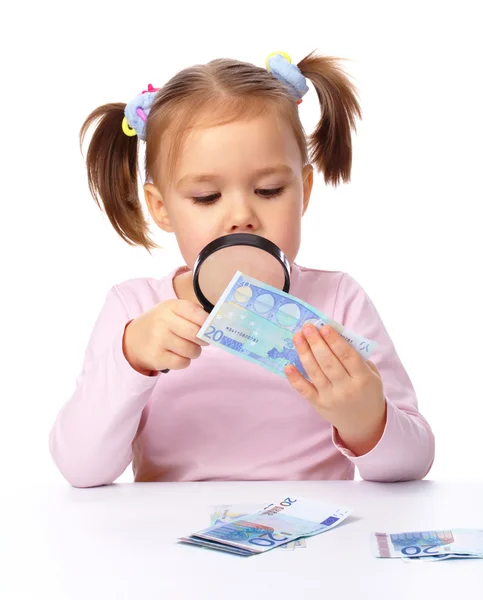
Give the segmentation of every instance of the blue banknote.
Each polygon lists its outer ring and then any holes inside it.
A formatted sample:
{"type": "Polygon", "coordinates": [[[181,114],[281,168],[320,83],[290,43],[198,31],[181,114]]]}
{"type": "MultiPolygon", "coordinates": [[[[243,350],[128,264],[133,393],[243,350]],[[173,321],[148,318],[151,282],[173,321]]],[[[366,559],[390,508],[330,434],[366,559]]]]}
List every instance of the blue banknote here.
{"type": "Polygon", "coordinates": [[[237,548],[233,546],[229,546],[217,542],[199,539],[194,536],[187,537],[182,537],[177,540],[182,543],[193,545],[215,550],[219,550],[233,554],[243,556],[252,556],[253,552],[241,548],[237,548]]]}
{"type": "MultiPolygon", "coordinates": [[[[261,510],[265,506],[255,505],[249,505],[238,504],[234,505],[219,505],[215,507],[213,512],[210,516],[210,525],[215,525],[229,522],[261,510]]],[[[293,550],[302,548],[306,548],[306,542],[305,538],[299,538],[291,542],[286,543],[277,547],[277,550],[293,550]]]]}
{"type": "Polygon", "coordinates": [[[233,519],[225,523],[217,523],[207,528],[186,537],[179,538],[180,542],[204,545],[210,548],[235,553],[243,552],[247,555],[259,554],[291,542],[301,537],[312,536],[321,533],[338,525],[350,514],[350,509],[328,504],[317,500],[293,497],[287,497],[275,504],[270,504],[257,512],[233,519]]]}
{"type": "Polygon", "coordinates": [[[326,324],[332,326],[364,359],[368,359],[376,347],[377,343],[346,329],[314,307],[293,296],[237,271],[198,333],[197,337],[256,364],[284,377],[283,368],[289,364],[293,364],[305,378],[309,379],[302,365],[292,340],[293,335],[302,329],[305,324],[313,324],[317,329],[326,324]]]}
{"type": "Polygon", "coordinates": [[[393,533],[387,533],[375,532],[371,534],[371,539],[373,551],[376,556],[386,558],[422,559],[423,560],[457,558],[483,558],[483,530],[473,529],[454,529],[450,530],[439,530],[393,533]]]}

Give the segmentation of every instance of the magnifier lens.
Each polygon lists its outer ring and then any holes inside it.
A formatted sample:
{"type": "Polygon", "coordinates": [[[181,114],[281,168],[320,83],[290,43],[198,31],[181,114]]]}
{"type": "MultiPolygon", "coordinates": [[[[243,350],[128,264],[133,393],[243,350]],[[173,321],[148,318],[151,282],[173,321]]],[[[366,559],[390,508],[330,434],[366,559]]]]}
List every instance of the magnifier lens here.
{"type": "Polygon", "coordinates": [[[274,257],[265,251],[255,247],[245,246],[230,246],[219,250],[209,256],[201,265],[198,279],[200,287],[204,295],[212,304],[216,304],[225,289],[237,271],[241,272],[279,289],[283,289],[285,278],[284,270],[280,262],[274,257]]]}

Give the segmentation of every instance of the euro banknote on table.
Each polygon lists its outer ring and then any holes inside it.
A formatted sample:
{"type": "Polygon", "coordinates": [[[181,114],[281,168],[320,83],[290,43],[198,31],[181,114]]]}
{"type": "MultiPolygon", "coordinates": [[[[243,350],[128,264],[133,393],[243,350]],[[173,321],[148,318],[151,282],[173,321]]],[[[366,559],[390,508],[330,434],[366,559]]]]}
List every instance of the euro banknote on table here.
{"type": "Polygon", "coordinates": [[[318,329],[326,324],[332,326],[364,359],[368,359],[376,347],[377,343],[346,329],[339,323],[333,320],[314,307],[293,296],[237,271],[196,336],[200,339],[265,368],[272,372],[285,377],[283,369],[289,364],[293,364],[305,378],[309,379],[301,363],[292,340],[293,335],[302,329],[305,324],[312,324],[318,329]]]}
{"type": "MultiPolygon", "coordinates": [[[[212,526],[217,524],[226,523],[253,513],[264,508],[263,505],[256,505],[238,504],[236,505],[218,505],[213,507],[213,511],[210,516],[210,523],[212,526]]],[[[277,547],[276,550],[293,550],[301,548],[306,548],[306,542],[305,538],[299,538],[291,542],[286,543],[277,547]]]]}
{"type": "Polygon", "coordinates": [[[372,548],[375,556],[386,558],[401,558],[407,562],[420,561],[436,561],[454,558],[483,558],[483,530],[471,529],[454,529],[452,530],[440,530],[394,533],[387,533],[375,532],[371,534],[372,548]]]}
{"type": "Polygon", "coordinates": [[[244,556],[250,556],[268,551],[284,544],[289,543],[301,537],[316,535],[334,527],[344,520],[350,513],[350,509],[332,505],[316,500],[292,497],[287,497],[275,504],[270,504],[262,509],[251,514],[236,518],[226,523],[219,523],[188,536],[179,538],[179,542],[196,545],[244,556]]]}

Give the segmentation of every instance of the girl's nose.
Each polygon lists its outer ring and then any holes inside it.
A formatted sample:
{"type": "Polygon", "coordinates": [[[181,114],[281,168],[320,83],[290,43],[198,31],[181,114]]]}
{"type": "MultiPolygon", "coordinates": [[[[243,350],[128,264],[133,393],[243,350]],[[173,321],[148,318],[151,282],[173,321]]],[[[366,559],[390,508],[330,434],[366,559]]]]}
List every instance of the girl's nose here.
{"type": "Polygon", "coordinates": [[[238,200],[232,203],[226,218],[225,228],[228,233],[247,232],[252,232],[260,228],[260,223],[255,211],[248,201],[238,200]]]}

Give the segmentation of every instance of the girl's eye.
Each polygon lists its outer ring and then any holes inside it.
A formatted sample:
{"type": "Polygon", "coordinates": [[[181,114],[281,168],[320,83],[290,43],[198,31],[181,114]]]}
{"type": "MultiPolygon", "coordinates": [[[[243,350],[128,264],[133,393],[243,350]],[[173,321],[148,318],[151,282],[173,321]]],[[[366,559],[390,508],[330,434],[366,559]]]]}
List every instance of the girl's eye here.
{"type": "MultiPolygon", "coordinates": [[[[282,194],[285,188],[283,186],[278,188],[260,189],[256,190],[259,195],[264,198],[272,198],[278,196],[282,194]]],[[[213,204],[222,194],[217,193],[209,195],[206,196],[192,197],[193,202],[196,204],[201,204],[206,205],[213,204]]]]}
{"type": "Polygon", "coordinates": [[[278,196],[283,193],[284,189],[283,185],[282,187],[277,188],[265,189],[261,189],[257,190],[259,194],[263,197],[269,198],[273,197],[278,196]]]}
{"type": "Polygon", "coordinates": [[[195,204],[211,204],[215,202],[221,194],[211,194],[211,195],[199,197],[193,197],[192,199],[195,204]]]}

